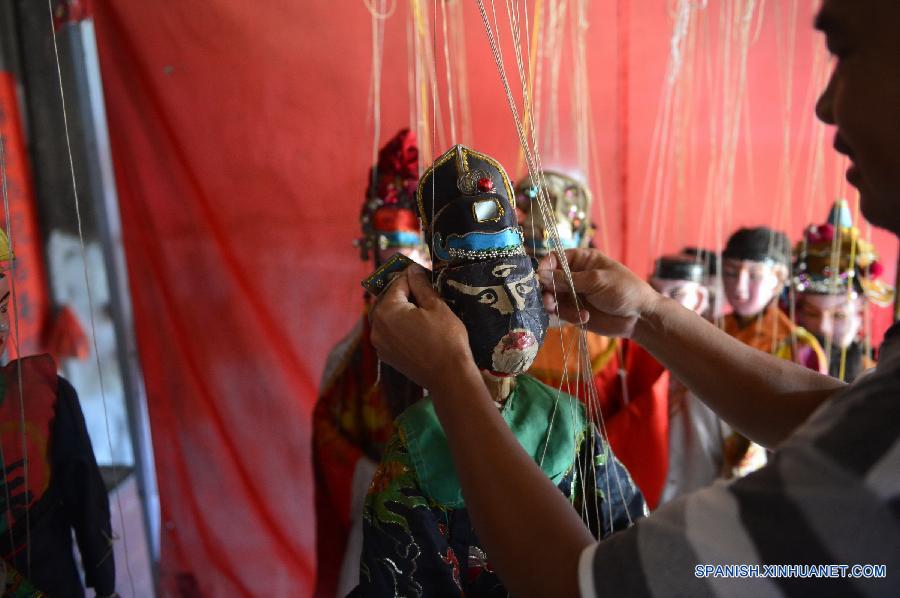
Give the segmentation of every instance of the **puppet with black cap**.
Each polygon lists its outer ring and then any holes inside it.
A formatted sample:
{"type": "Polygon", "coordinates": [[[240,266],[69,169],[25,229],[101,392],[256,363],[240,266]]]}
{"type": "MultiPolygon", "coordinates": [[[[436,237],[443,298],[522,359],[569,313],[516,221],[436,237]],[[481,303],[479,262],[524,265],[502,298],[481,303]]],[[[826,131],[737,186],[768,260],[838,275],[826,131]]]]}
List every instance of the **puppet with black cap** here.
{"type": "MultiPolygon", "coordinates": [[[[724,427],[719,417],[674,377],[670,375],[667,396],[667,454],[665,479],[661,502],[667,502],[685,493],[708,486],[720,476],[723,464],[723,450],[725,434],[731,432],[724,427]]],[[[703,315],[707,311],[709,303],[708,274],[708,263],[701,254],[692,255],[686,252],[681,255],[664,256],[656,260],[654,271],[649,283],[659,292],[699,315],[703,315]]]]}
{"type": "MultiPolygon", "coordinates": [[[[786,234],[764,227],[741,229],[731,235],[722,254],[723,284],[725,293],[733,312],[724,318],[724,330],[733,337],[754,348],[803,365],[811,369],[825,373],[826,358],[818,342],[812,334],[794,324],[778,305],[778,299],[786,285],[791,257],[791,246],[786,234]]],[[[742,476],[762,467],[768,460],[763,448],[734,433],[726,439],[726,462],[724,466],[726,475],[742,476]]]]}
{"type": "MultiPolygon", "coordinates": [[[[580,401],[525,375],[543,340],[548,322],[535,276],[535,263],[526,253],[511,198],[513,189],[503,168],[490,157],[457,144],[441,157],[423,176],[417,191],[420,214],[435,263],[435,288],[467,328],[471,350],[497,406],[516,438],[579,512],[589,514],[591,527],[602,537],[623,528],[646,511],[642,495],[588,419],[580,401]]],[[[388,445],[369,492],[364,513],[364,542],[357,596],[507,596],[507,592],[495,572],[472,527],[446,438],[428,397],[407,409],[397,420],[397,431],[388,445]]]]}

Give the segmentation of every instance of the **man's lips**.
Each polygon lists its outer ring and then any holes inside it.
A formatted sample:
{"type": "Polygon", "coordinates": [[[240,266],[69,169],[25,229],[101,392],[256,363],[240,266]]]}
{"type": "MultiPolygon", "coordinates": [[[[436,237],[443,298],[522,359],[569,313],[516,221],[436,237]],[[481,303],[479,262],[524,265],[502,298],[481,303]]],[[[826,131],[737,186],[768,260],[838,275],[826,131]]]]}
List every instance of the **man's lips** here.
{"type": "Polygon", "coordinates": [[[858,167],[852,163],[846,172],[846,178],[848,182],[856,186],[860,183],[861,179],[861,174],[858,167]]]}
{"type": "Polygon", "coordinates": [[[861,174],[859,168],[854,162],[854,155],[848,144],[847,144],[839,134],[835,136],[833,147],[840,154],[847,156],[850,161],[850,165],[846,172],[846,179],[852,184],[857,185],[861,179],[861,174]]]}
{"type": "Polygon", "coordinates": [[[853,152],[844,140],[839,135],[835,135],[833,146],[837,152],[842,154],[853,160],[853,152]]]}

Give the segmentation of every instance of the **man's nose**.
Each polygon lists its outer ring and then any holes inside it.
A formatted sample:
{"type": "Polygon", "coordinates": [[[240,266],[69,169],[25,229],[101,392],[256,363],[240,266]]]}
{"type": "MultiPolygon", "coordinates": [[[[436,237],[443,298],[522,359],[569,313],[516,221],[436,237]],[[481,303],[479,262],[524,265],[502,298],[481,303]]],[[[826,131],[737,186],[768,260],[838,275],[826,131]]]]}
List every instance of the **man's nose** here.
{"type": "Polygon", "coordinates": [[[818,118],[823,122],[830,125],[834,125],[835,121],[833,113],[833,97],[835,81],[835,73],[833,72],[825,89],[820,96],[815,107],[815,111],[818,118]]]}

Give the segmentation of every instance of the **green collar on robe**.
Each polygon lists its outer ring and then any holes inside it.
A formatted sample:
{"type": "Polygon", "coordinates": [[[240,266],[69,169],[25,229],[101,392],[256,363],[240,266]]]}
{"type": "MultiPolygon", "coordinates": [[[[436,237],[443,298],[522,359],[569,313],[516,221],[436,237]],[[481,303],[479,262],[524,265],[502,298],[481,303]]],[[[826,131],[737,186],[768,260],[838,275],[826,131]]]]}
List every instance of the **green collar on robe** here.
{"type": "MultiPolygon", "coordinates": [[[[501,409],[502,416],[521,445],[554,483],[558,484],[574,464],[577,451],[587,429],[587,421],[582,403],[570,395],[548,386],[527,375],[518,375],[513,391],[501,409]]],[[[405,443],[421,488],[426,496],[444,508],[465,508],[465,503],[445,434],[435,413],[432,399],[426,398],[409,407],[397,418],[397,425],[405,443]]]]}

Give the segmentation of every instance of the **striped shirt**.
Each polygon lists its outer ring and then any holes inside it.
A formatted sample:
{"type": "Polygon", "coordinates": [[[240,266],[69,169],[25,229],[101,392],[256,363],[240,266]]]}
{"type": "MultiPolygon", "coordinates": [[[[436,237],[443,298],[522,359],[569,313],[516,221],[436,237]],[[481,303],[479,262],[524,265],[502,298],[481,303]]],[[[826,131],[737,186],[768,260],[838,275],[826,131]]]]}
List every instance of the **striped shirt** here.
{"type": "Polygon", "coordinates": [[[740,480],[720,483],[673,501],[629,529],[584,550],[579,565],[579,582],[583,598],[616,596],[643,597],[681,596],[704,597],[900,596],[900,323],[888,330],[877,368],[825,403],[781,445],[766,467],[740,480]],[[856,570],[869,578],[852,577],[854,565],[884,565],[883,569],[856,570]]]}

